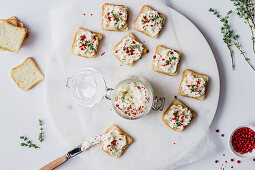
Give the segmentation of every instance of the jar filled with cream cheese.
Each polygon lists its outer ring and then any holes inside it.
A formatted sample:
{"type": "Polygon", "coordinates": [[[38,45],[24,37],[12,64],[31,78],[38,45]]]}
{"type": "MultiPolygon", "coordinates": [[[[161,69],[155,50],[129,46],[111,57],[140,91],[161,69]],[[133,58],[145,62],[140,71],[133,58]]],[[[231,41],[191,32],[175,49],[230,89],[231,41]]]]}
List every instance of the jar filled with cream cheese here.
{"type": "Polygon", "coordinates": [[[131,76],[121,81],[113,88],[107,88],[104,78],[100,72],[92,68],[85,68],[78,71],[73,76],[68,78],[66,86],[70,88],[71,95],[73,100],[78,104],[87,107],[93,107],[104,98],[111,100],[112,106],[116,113],[120,116],[126,119],[132,120],[137,119],[146,115],[152,110],[163,110],[165,99],[166,98],[162,97],[154,96],[153,88],[147,80],[141,77],[137,76],[131,76]]]}

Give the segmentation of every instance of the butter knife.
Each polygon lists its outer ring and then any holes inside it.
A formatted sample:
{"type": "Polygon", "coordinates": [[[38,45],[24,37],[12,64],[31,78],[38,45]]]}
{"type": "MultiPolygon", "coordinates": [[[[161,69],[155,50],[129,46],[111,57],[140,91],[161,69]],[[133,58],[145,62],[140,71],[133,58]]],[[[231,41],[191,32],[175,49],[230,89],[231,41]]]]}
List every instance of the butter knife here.
{"type": "Polygon", "coordinates": [[[91,147],[99,143],[105,139],[106,135],[107,134],[102,134],[97,136],[87,141],[85,141],[71,150],[66,154],[49,163],[40,169],[41,170],[52,170],[66,162],[68,160],[81,153],[86,150],[87,150],[91,147]]]}

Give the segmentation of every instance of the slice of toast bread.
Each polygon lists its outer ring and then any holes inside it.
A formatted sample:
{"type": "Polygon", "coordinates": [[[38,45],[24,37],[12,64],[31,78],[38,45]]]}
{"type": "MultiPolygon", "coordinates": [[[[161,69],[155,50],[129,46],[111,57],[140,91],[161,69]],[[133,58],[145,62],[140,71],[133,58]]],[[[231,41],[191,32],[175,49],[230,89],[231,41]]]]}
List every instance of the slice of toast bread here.
{"type": "MultiPolygon", "coordinates": [[[[21,27],[24,28],[24,24],[18,20],[15,16],[13,16],[9,18],[5,21],[7,21],[11,24],[15,26],[21,27]]],[[[29,37],[29,33],[28,31],[25,38],[28,38],[29,37]]]]}
{"type": "MultiPolygon", "coordinates": [[[[120,132],[122,132],[123,135],[125,135],[127,143],[126,144],[122,149],[122,150],[119,156],[121,156],[128,146],[133,142],[133,138],[126,133],[116,125],[114,124],[113,124],[107,129],[106,133],[107,133],[112,130],[116,130],[120,132]]],[[[113,157],[115,157],[117,156],[112,155],[112,153],[103,149],[102,142],[97,145],[102,149],[102,150],[108,154],[113,157]]],[[[117,157],[118,158],[118,155],[117,157]]]]}
{"type": "Polygon", "coordinates": [[[161,120],[168,126],[175,131],[181,132],[186,128],[182,129],[172,128],[169,124],[165,118],[165,117],[171,109],[172,106],[174,105],[178,106],[176,105],[180,105],[184,108],[186,108],[190,110],[192,114],[192,119],[196,117],[196,112],[195,112],[186,105],[180,100],[178,99],[174,99],[174,100],[170,105],[167,110],[163,113],[161,120]]]}
{"type": "Polygon", "coordinates": [[[72,53],[78,56],[84,57],[87,58],[92,58],[96,57],[98,50],[98,48],[102,39],[103,39],[103,35],[97,32],[90,31],[79,27],[79,28],[76,29],[76,31],[74,39],[71,50],[72,53]],[[79,54],[78,55],[74,53],[75,45],[78,43],[77,38],[78,34],[82,33],[83,32],[90,32],[94,34],[96,34],[96,35],[98,38],[98,44],[96,48],[95,49],[95,54],[92,56],[86,56],[79,54]]]}
{"type": "Polygon", "coordinates": [[[24,28],[18,27],[11,24],[9,22],[2,19],[0,19],[0,48],[7,50],[11,52],[13,52],[18,53],[21,46],[27,33],[27,30],[24,28]]]}
{"type": "Polygon", "coordinates": [[[11,70],[10,74],[12,78],[17,85],[20,89],[25,91],[31,88],[42,80],[43,80],[43,75],[37,66],[32,58],[28,57],[23,63],[16,67],[11,70]]]}
{"type": "Polygon", "coordinates": [[[128,7],[123,5],[117,5],[106,3],[105,2],[102,6],[102,14],[101,27],[103,30],[110,31],[116,31],[120,32],[127,31],[128,29],[128,7]],[[109,27],[104,24],[104,17],[106,14],[105,15],[105,10],[106,6],[109,6],[107,5],[115,6],[119,6],[125,8],[127,11],[127,19],[125,24],[122,29],[120,29],[114,28],[114,29],[109,27]]]}
{"type": "MultiPolygon", "coordinates": [[[[177,65],[176,70],[174,73],[172,73],[165,71],[158,67],[154,66],[153,62],[152,64],[152,70],[157,72],[165,74],[170,76],[174,76],[177,75],[177,72],[181,58],[182,53],[176,50],[172,50],[177,53],[178,53],[180,58],[177,65]]],[[[156,48],[155,54],[154,56],[162,54],[164,51],[170,49],[161,45],[158,45],[156,48]]],[[[154,63],[154,58],[153,61],[154,63]]]]}
{"type": "MultiPolygon", "coordinates": [[[[18,21],[18,19],[14,16],[11,17],[6,20],[6,21],[15,26],[22,27],[23,29],[24,25],[23,23],[18,21]]],[[[0,47],[0,51],[8,51],[4,49],[0,47]]],[[[29,36],[29,34],[28,31],[25,38],[28,38],[29,36]]]]}
{"type": "MultiPolygon", "coordinates": [[[[130,66],[135,65],[133,64],[138,60],[134,61],[132,62],[134,63],[129,64],[124,63],[120,58],[121,57],[114,52],[118,49],[118,46],[122,43],[125,38],[130,37],[131,37],[136,41],[142,43],[133,35],[135,34],[132,34],[131,32],[129,33],[125,36],[124,36],[120,42],[116,45],[114,46],[113,51],[112,49],[114,55],[121,63],[125,65],[130,66]]],[[[148,50],[147,49],[143,44],[143,47],[142,56],[147,53],[148,50]]]]}
{"type": "Polygon", "coordinates": [[[200,74],[193,71],[189,69],[185,69],[187,70],[184,70],[182,77],[182,79],[178,90],[178,94],[183,95],[181,96],[189,97],[199,100],[204,100],[206,96],[207,87],[209,79],[209,77],[208,76],[204,74],[200,74]],[[184,79],[188,73],[190,73],[195,76],[199,78],[202,78],[206,80],[205,89],[205,93],[202,95],[198,97],[193,97],[183,93],[181,86],[184,80],[184,79]]]}
{"type": "Polygon", "coordinates": [[[5,21],[7,21],[11,24],[17,26],[18,26],[18,22],[19,22],[17,18],[13,16],[9,18],[5,21]]]}
{"type": "MultiPolygon", "coordinates": [[[[153,10],[155,11],[153,8],[147,5],[144,5],[138,15],[133,25],[133,28],[138,31],[150,37],[155,39],[158,38],[159,35],[161,31],[157,34],[156,35],[152,35],[151,33],[146,30],[143,30],[138,27],[138,24],[139,20],[138,20],[140,15],[143,13],[147,12],[149,10],[153,10]]],[[[162,23],[162,27],[164,26],[166,18],[164,17],[166,16],[158,12],[160,17],[162,17],[163,21],[162,23]]]]}

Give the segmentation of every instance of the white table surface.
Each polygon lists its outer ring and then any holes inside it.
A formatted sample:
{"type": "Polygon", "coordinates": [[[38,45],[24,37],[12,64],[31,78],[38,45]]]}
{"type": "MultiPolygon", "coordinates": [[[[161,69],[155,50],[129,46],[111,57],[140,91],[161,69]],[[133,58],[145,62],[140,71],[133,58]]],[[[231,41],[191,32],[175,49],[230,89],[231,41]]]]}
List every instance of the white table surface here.
{"type": "MultiPolygon", "coordinates": [[[[47,163],[64,154],[70,149],[65,144],[57,133],[49,117],[45,100],[44,91],[44,82],[42,82],[27,92],[24,92],[18,89],[11,78],[9,73],[12,68],[19,64],[27,57],[33,57],[44,74],[51,54],[52,46],[48,17],[48,12],[52,9],[69,0],[60,0],[52,1],[48,0],[40,1],[0,0],[0,18],[7,18],[11,16],[16,16],[23,21],[31,34],[28,40],[25,41],[19,53],[15,54],[7,52],[0,54],[1,59],[0,66],[0,106],[1,110],[0,117],[0,169],[11,170],[21,169],[28,170],[38,169],[47,163]],[[39,130],[38,123],[39,118],[45,121],[45,142],[40,144],[41,148],[37,150],[26,148],[19,146],[20,141],[19,136],[25,135],[33,139],[37,143],[39,130]]],[[[243,169],[250,170],[255,168],[255,162],[251,160],[242,160],[241,164],[233,163],[229,163],[231,158],[237,159],[228,149],[227,141],[229,133],[233,128],[240,124],[247,123],[255,124],[254,108],[255,80],[255,72],[250,69],[242,57],[236,51],[236,70],[232,72],[229,54],[222,41],[222,37],[219,30],[220,24],[217,19],[208,12],[209,7],[213,7],[224,13],[229,9],[233,7],[229,0],[167,0],[167,4],[183,14],[193,22],[200,30],[206,38],[212,48],[218,64],[221,81],[221,92],[219,104],[217,112],[211,127],[211,130],[217,142],[218,150],[218,154],[178,169],[185,169],[219,169],[222,167],[228,169],[233,165],[235,169],[243,169]],[[216,134],[214,129],[220,129],[220,133],[216,134]],[[219,135],[222,133],[226,134],[223,138],[219,135]],[[220,162],[216,164],[214,160],[219,160],[220,162]],[[228,163],[223,162],[227,159],[228,163]],[[223,154],[227,155],[224,158],[223,154]]],[[[244,45],[247,52],[255,65],[255,55],[252,55],[249,29],[242,21],[235,16],[231,21],[233,25],[239,33],[241,32],[241,41],[244,45]]],[[[72,169],[79,170],[86,169],[86,165],[77,157],[63,165],[59,169],[67,170],[72,169]]]]}

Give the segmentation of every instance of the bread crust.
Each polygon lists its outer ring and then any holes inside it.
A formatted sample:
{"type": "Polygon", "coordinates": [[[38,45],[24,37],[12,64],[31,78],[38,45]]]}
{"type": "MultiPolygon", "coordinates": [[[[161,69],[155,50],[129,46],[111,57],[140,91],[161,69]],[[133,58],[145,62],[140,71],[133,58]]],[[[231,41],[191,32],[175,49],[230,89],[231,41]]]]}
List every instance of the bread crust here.
{"type": "MultiPolygon", "coordinates": [[[[18,20],[15,16],[13,16],[9,18],[5,21],[8,21],[9,23],[14,25],[20,27],[24,28],[24,24],[18,20]]],[[[29,36],[29,33],[27,31],[25,39],[26,38],[30,37],[29,36]]]]}
{"type": "Polygon", "coordinates": [[[19,65],[13,68],[10,73],[11,76],[14,81],[21,90],[26,91],[30,89],[36,85],[37,84],[44,79],[44,77],[42,73],[35,62],[34,62],[33,58],[29,57],[24,60],[26,61],[24,61],[19,65]],[[24,88],[20,87],[20,85],[16,80],[13,75],[12,72],[23,65],[23,64],[27,62],[29,59],[34,65],[37,71],[41,74],[42,78],[42,79],[39,80],[33,84],[27,89],[22,89],[24,88]]]}
{"type": "Polygon", "coordinates": [[[75,36],[74,38],[74,42],[73,40],[71,51],[74,55],[87,58],[95,58],[97,56],[98,50],[100,43],[103,38],[103,35],[100,33],[87,30],[80,27],[79,26],[76,30],[75,36]],[[82,56],[84,55],[78,54],[78,55],[73,52],[76,41],[77,35],[80,29],[84,31],[88,31],[93,33],[96,34],[99,40],[97,48],[95,50],[95,55],[91,56],[92,57],[86,56],[82,56]]]}
{"type": "MultiPolygon", "coordinates": [[[[107,133],[111,130],[115,129],[123,133],[123,135],[127,136],[126,137],[127,143],[123,148],[121,154],[120,152],[120,156],[121,156],[128,146],[132,143],[133,143],[133,138],[126,133],[116,125],[114,124],[112,124],[107,130],[105,133],[107,133]]],[[[110,151],[105,151],[102,147],[102,142],[97,145],[100,146],[104,152],[108,154],[113,157],[116,157],[109,152],[110,151]]],[[[117,156],[116,158],[118,158],[117,156]]]]}
{"type": "MultiPolygon", "coordinates": [[[[171,49],[172,50],[176,52],[180,55],[180,59],[177,65],[177,68],[175,73],[170,73],[158,70],[155,68],[154,69],[153,62],[151,66],[152,70],[157,72],[165,74],[171,76],[173,76],[177,75],[180,62],[181,62],[181,57],[182,53],[176,50],[171,49]]],[[[155,54],[154,54],[155,56],[159,52],[160,48],[162,48],[166,50],[171,48],[168,48],[161,45],[158,45],[156,48],[155,54]]]]}
{"type": "Polygon", "coordinates": [[[104,3],[102,6],[102,15],[101,24],[101,28],[102,30],[111,31],[123,32],[128,30],[128,20],[129,16],[128,7],[123,5],[116,5],[108,3],[104,3]],[[120,6],[127,9],[127,19],[126,23],[124,27],[125,28],[121,30],[113,29],[109,29],[105,27],[103,23],[103,19],[105,7],[107,5],[120,6]]]}
{"type": "Polygon", "coordinates": [[[192,114],[192,118],[191,120],[196,117],[196,112],[194,111],[185,104],[180,100],[178,99],[174,99],[173,101],[168,108],[163,114],[161,118],[162,121],[169,127],[175,131],[180,132],[187,128],[184,128],[183,130],[177,129],[170,127],[170,126],[166,120],[164,118],[169,111],[170,111],[172,106],[175,105],[180,105],[184,108],[188,108],[191,112],[192,114]]]}
{"type": "Polygon", "coordinates": [[[13,25],[18,26],[18,21],[16,17],[12,16],[13,17],[8,18],[6,21],[13,25]]]}
{"type": "MultiPolygon", "coordinates": [[[[123,65],[132,66],[133,66],[136,61],[132,61],[134,62],[130,64],[126,64],[120,59],[118,55],[115,55],[115,52],[114,52],[116,49],[122,42],[126,37],[131,36],[132,37],[137,41],[141,43],[134,35],[134,34],[130,32],[131,33],[129,33],[121,39],[121,41],[117,44],[116,44],[112,50],[113,54],[123,65]]],[[[144,47],[142,55],[141,56],[141,57],[147,53],[147,49],[143,43],[143,49],[144,47]]]]}
{"type": "Polygon", "coordinates": [[[193,98],[199,100],[204,100],[206,96],[207,91],[207,87],[209,79],[209,77],[207,75],[203,74],[197,73],[189,69],[185,69],[187,70],[184,70],[182,77],[182,79],[178,90],[178,94],[183,96],[193,98]],[[189,72],[193,75],[194,75],[200,78],[204,78],[206,81],[205,90],[205,94],[201,95],[203,96],[197,97],[192,97],[183,93],[181,89],[181,86],[185,77],[189,72]]]}
{"type": "MultiPolygon", "coordinates": [[[[134,29],[154,39],[158,38],[159,35],[162,30],[156,35],[157,36],[152,36],[145,31],[143,30],[138,29],[137,26],[138,19],[140,15],[144,12],[145,8],[150,8],[148,9],[154,10],[153,8],[148,5],[144,5],[140,11],[133,25],[133,29],[134,29]]],[[[163,27],[165,23],[166,18],[164,14],[160,13],[157,11],[159,14],[159,16],[163,18],[162,27],[163,30],[163,27]]]]}
{"type": "Polygon", "coordinates": [[[0,22],[3,22],[7,24],[12,27],[15,27],[17,29],[23,29],[21,30],[25,31],[25,33],[23,37],[22,36],[22,40],[20,44],[19,45],[18,51],[14,51],[0,46],[0,49],[4,49],[2,50],[5,51],[3,50],[12,52],[17,53],[18,53],[22,45],[27,33],[27,29],[25,28],[19,27],[9,23],[9,22],[3,19],[0,19],[0,22]]]}

